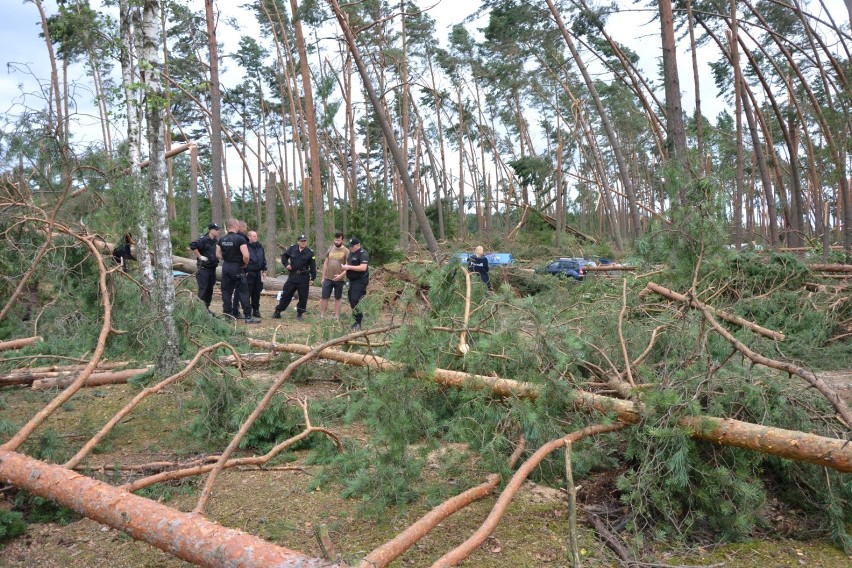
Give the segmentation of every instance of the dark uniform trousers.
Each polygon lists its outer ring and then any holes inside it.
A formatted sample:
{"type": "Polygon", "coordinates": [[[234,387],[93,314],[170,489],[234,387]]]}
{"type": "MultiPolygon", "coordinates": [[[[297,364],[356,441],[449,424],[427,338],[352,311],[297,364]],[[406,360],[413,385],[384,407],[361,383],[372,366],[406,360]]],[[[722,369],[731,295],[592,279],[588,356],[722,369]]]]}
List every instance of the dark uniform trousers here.
{"type": "Polygon", "coordinates": [[[369,276],[365,274],[365,275],[357,279],[350,279],[349,282],[348,299],[356,324],[361,325],[363,314],[358,306],[360,301],[366,294],[369,281],[369,276]]]}
{"type": "Polygon", "coordinates": [[[284,285],[280,301],[275,309],[275,313],[281,313],[286,311],[294,295],[298,292],[297,313],[300,315],[306,312],[309,293],[310,281],[310,270],[307,269],[291,271],[289,276],[284,285]]]}
{"type": "Polygon", "coordinates": [[[246,281],[249,298],[249,301],[252,311],[250,315],[247,311],[247,315],[259,316],[261,290],[263,290],[263,284],[261,276],[261,271],[246,271],[246,281]]]}
{"type": "Polygon", "coordinates": [[[239,308],[232,300],[238,299],[247,318],[251,311],[249,304],[249,297],[246,279],[246,275],[240,263],[225,261],[223,264],[221,285],[221,289],[223,298],[223,313],[233,315],[239,308]]]}
{"type": "Polygon", "coordinates": [[[204,303],[208,310],[211,303],[216,281],[216,267],[198,267],[196,274],[196,279],[198,286],[198,296],[204,303]]]}

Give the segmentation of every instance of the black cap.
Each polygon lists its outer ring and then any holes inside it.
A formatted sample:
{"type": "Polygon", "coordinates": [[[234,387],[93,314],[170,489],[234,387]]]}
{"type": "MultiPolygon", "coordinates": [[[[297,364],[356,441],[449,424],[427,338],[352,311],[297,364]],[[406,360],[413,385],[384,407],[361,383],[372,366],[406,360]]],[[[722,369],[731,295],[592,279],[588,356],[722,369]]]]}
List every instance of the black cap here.
{"type": "Polygon", "coordinates": [[[215,229],[216,230],[220,230],[220,226],[214,223],[210,223],[212,224],[208,225],[208,231],[211,230],[215,229]]]}
{"type": "Polygon", "coordinates": [[[303,234],[298,237],[298,241],[306,241],[307,239],[305,235],[303,234]]]}
{"type": "Polygon", "coordinates": [[[350,246],[361,243],[360,239],[356,237],[352,237],[351,239],[350,237],[349,244],[350,246]]]}

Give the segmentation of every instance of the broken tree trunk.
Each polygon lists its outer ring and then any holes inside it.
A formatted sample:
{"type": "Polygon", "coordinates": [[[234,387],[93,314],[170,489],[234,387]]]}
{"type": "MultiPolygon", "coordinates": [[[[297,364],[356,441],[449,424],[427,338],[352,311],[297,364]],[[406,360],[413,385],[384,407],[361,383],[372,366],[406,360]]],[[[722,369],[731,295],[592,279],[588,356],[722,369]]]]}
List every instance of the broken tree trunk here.
{"type": "Polygon", "coordinates": [[[181,512],[156,502],[127,492],[60,466],[45,463],[15,452],[0,450],[0,480],[39,496],[50,499],[91,519],[126,533],[135,539],[143,541],[179,558],[200,566],[254,568],[258,566],[326,567],[339,566],[324,560],[309,557],[299,552],[278,546],[241,531],[224,527],[195,514],[181,512]]]}
{"type": "MultiPolygon", "coordinates": [[[[647,290],[669,299],[688,304],[694,308],[700,310],[702,306],[706,307],[712,314],[728,322],[742,327],[771,339],[779,341],[783,341],[786,336],[782,333],[766,328],[737,316],[702,303],[666,288],[652,282],[649,282],[646,287],[647,290]]],[[[640,292],[640,298],[644,295],[640,292]]]]}
{"type": "MultiPolygon", "coordinates": [[[[784,458],[818,465],[845,472],[852,472],[852,445],[845,440],[735,420],[702,415],[679,418],[679,423],[691,437],[721,445],[738,447],[784,458]]],[[[494,395],[503,397],[512,396],[534,399],[540,395],[539,387],[533,384],[442,369],[434,369],[429,373],[421,372],[416,375],[446,386],[477,388],[490,388],[494,395]]],[[[641,407],[629,401],[604,396],[584,391],[574,390],[574,403],[578,408],[606,413],[614,412],[621,421],[636,425],[641,419],[641,407]]],[[[316,357],[358,366],[367,366],[377,370],[391,371],[402,369],[402,364],[368,354],[350,353],[332,349],[324,349],[316,357]]],[[[250,345],[274,351],[304,354],[311,351],[311,346],[296,344],[278,344],[250,339],[250,345]]]]}

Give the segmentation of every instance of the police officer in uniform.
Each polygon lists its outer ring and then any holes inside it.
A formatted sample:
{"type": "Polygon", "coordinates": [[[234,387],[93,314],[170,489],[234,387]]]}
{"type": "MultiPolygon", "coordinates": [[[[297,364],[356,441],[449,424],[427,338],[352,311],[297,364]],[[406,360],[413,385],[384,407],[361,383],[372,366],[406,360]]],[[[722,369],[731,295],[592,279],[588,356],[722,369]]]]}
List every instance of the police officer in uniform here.
{"type": "Polygon", "coordinates": [[[345,275],[349,280],[348,298],[355,322],[351,325],[353,330],[361,329],[363,314],[359,307],[359,303],[366,294],[369,278],[369,272],[368,268],[369,258],[368,252],[360,246],[360,238],[354,237],[349,240],[350,252],[345,263],[342,267],[343,272],[335,276],[335,280],[340,280],[345,275]]]}
{"type": "Polygon", "coordinates": [[[248,265],[250,258],[247,240],[239,232],[239,221],[231,218],[227,223],[227,235],[220,239],[217,250],[217,255],[223,262],[221,288],[223,300],[223,311],[225,315],[232,315],[238,308],[231,304],[236,292],[245,315],[245,321],[248,325],[260,322],[252,317],[244,268],[248,265]]]}
{"type": "Polygon", "coordinates": [[[299,235],[298,243],[291,246],[283,253],[281,261],[290,273],[285,284],[278,303],[272,317],[277,319],[281,319],[281,313],[286,310],[290,303],[294,294],[298,292],[299,296],[297,307],[297,319],[301,320],[306,310],[310,283],[316,279],[317,271],[314,252],[307,245],[307,239],[305,235],[299,235]]]}
{"type": "Polygon", "coordinates": [[[209,309],[216,281],[216,268],[219,262],[217,258],[217,248],[220,226],[212,222],[208,227],[208,232],[189,244],[197,263],[196,279],[198,286],[198,296],[204,303],[210,316],[214,315],[209,309]]]}
{"type": "Polygon", "coordinates": [[[263,284],[267,271],[267,265],[264,248],[262,244],[258,242],[258,234],[254,231],[249,231],[248,234],[249,263],[245,270],[250,303],[252,310],[250,314],[257,319],[261,318],[259,311],[261,290],[263,290],[263,284]]]}

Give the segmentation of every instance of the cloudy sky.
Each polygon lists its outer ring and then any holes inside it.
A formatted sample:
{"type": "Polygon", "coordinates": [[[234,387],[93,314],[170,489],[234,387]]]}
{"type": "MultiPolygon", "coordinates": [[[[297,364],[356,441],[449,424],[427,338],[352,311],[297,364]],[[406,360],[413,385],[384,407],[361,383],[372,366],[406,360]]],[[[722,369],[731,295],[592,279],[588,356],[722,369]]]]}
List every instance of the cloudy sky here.
{"type": "MultiPolygon", "coordinates": [[[[45,95],[41,90],[49,78],[48,55],[41,34],[38,10],[30,0],[2,0],[3,9],[0,13],[0,118],[20,116],[25,110],[43,108],[45,95]]],[[[660,49],[659,26],[644,3],[618,0],[624,11],[611,17],[608,26],[612,35],[638,53],[641,59],[640,66],[652,77],[656,76],[660,49]]],[[[439,39],[445,40],[450,27],[476,11],[481,4],[481,0],[419,0],[419,5],[436,20],[439,39]]],[[[240,35],[256,35],[257,26],[253,16],[241,8],[239,0],[217,0],[217,6],[222,12],[222,18],[235,17],[243,28],[235,31],[223,23],[219,25],[219,40],[225,44],[225,51],[235,51],[240,35]]],[[[100,137],[96,114],[84,69],[79,65],[72,69],[71,82],[77,86],[73,96],[78,103],[79,129],[91,129],[96,140],[100,137]]],[[[705,68],[702,101],[706,115],[712,119],[722,107],[709,75],[709,68],[705,68]]],[[[681,84],[684,95],[684,107],[688,110],[692,105],[692,86],[689,53],[684,51],[678,54],[682,77],[681,84]]],[[[838,23],[848,23],[848,13],[843,0],[827,0],[823,3],[838,23]]],[[[56,0],[42,0],[48,15],[56,13],[56,0]]],[[[698,52],[703,64],[718,55],[698,52]]],[[[818,14],[823,13],[819,4],[813,2],[809,9],[818,14]]],[[[472,24],[474,29],[486,25],[483,20],[472,24]]],[[[203,10],[203,1],[193,0],[199,10],[203,10]]],[[[93,6],[99,5],[101,0],[90,0],[93,6]]]]}

